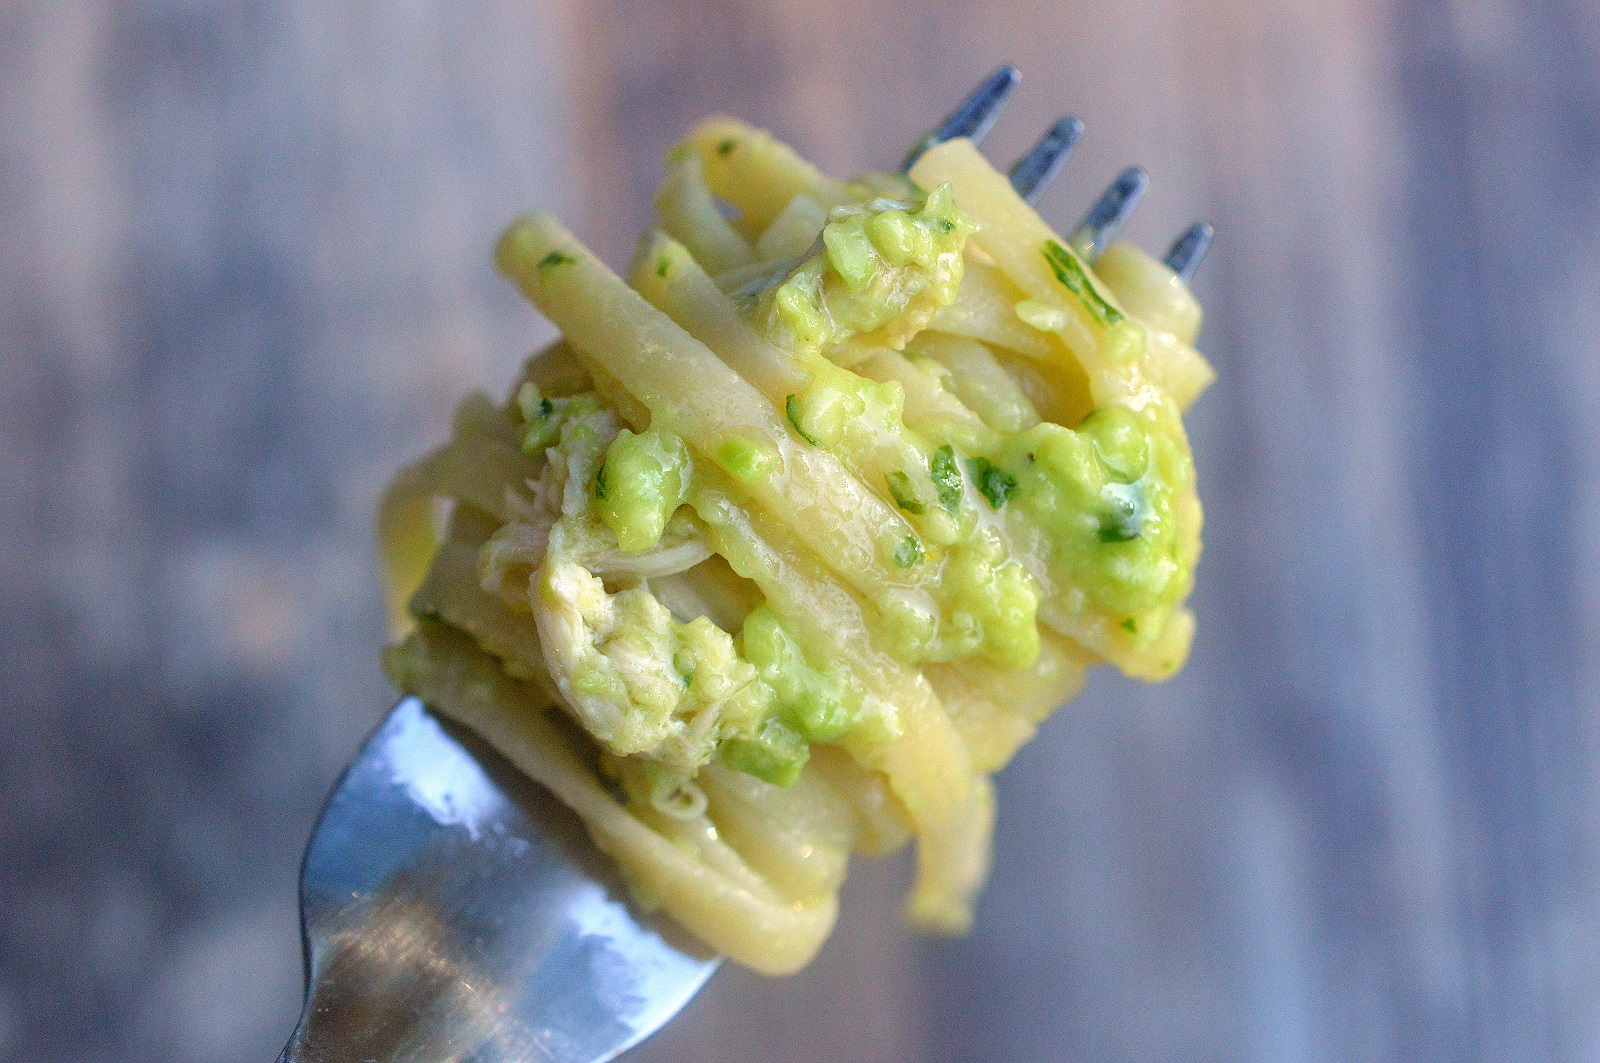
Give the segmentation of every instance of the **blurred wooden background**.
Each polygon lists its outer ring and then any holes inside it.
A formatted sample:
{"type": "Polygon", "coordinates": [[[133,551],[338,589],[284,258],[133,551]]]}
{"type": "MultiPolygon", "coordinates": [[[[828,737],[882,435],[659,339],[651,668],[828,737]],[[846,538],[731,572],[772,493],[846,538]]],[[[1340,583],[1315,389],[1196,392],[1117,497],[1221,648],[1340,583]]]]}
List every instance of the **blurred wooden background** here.
{"type": "Polygon", "coordinates": [[[638,1060],[1543,1061],[1600,1059],[1600,8],[1584,0],[1064,0],[1047,6],[983,0],[828,0],[233,4],[0,1],[0,1031],[0,1060],[228,1062],[272,1058],[300,1006],[295,864],[327,785],[391,700],[375,661],[383,630],[368,531],[375,491],[396,464],[439,438],[459,394],[500,384],[546,330],[487,268],[489,241],[519,207],[550,204],[615,263],[644,219],[662,148],[701,114],[722,110],[767,124],[838,173],[885,164],[997,61],[1021,64],[1026,85],[989,144],[1002,161],[1060,112],[1081,114],[1090,134],[1044,209],[1066,225],[1122,164],[1145,164],[1156,182],[1130,233],[1152,247],[1201,215],[1222,233],[1197,286],[1210,312],[1202,343],[1222,373],[1191,422],[1209,517],[1195,657],[1181,678],[1156,689],[1102,675],[1002,777],[997,871],[970,939],[916,941],[896,921],[903,867],[860,865],[839,932],[812,970],[782,983],[728,969],[638,1060]]]}

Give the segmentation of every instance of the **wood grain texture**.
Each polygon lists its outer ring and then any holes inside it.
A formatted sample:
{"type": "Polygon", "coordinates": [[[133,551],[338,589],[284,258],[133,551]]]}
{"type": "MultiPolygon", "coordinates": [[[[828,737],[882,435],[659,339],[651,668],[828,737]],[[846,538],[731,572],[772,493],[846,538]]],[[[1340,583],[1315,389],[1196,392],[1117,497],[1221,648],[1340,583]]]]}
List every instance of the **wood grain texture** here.
{"type": "Polygon", "coordinates": [[[1043,209],[1066,225],[1122,164],[1147,165],[1156,183],[1129,232],[1154,247],[1201,214],[1222,232],[1197,288],[1209,311],[1202,343],[1222,375],[1191,421],[1208,520],[1195,656],[1179,679],[1158,688],[1101,675],[1002,776],[997,871],[970,939],[913,940],[897,923],[904,867],[864,863],[848,888],[841,930],[808,972],[781,983],[727,970],[637,1060],[1582,1060],[1600,1053],[1600,213],[1600,12],[1580,0],[1083,1],[631,2],[210,7],[173,2],[0,5],[0,593],[10,622],[0,658],[0,1059],[255,1060],[271,1056],[297,1006],[293,864],[326,785],[388,700],[373,658],[382,625],[367,536],[375,490],[396,463],[441,435],[454,397],[499,382],[544,332],[485,268],[487,242],[517,208],[553,204],[605,256],[620,263],[645,217],[662,150],[703,113],[723,110],[772,127],[836,173],[884,164],[995,62],[1020,64],[1027,82],[990,144],[1003,160],[1061,112],[1081,114],[1090,133],[1043,209]]]}

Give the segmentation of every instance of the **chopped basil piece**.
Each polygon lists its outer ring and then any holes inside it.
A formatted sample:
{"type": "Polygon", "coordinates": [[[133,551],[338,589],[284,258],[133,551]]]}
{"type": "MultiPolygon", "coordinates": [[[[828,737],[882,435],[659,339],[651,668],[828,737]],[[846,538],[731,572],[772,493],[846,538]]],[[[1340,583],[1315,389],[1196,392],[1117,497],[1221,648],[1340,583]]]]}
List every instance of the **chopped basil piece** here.
{"type": "Polygon", "coordinates": [[[897,545],[893,557],[895,564],[901,568],[909,568],[921,561],[925,556],[923,547],[919,539],[915,536],[907,536],[897,545]]]}
{"type": "Polygon", "coordinates": [[[595,475],[594,486],[594,495],[596,499],[604,500],[606,497],[606,464],[603,460],[597,470],[595,475]]]}
{"type": "Polygon", "coordinates": [[[923,505],[916,497],[911,479],[904,471],[894,470],[886,475],[887,485],[892,498],[900,509],[913,515],[921,515],[926,511],[923,505]]]}
{"type": "Polygon", "coordinates": [[[542,396],[534,384],[526,382],[517,390],[517,404],[525,422],[531,426],[548,418],[554,412],[554,404],[550,399],[542,396]]]}
{"type": "Polygon", "coordinates": [[[979,457],[970,460],[967,464],[969,473],[981,494],[985,497],[992,509],[998,510],[1004,506],[1017,484],[1016,479],[984,458],[979,457]]]}
{"type": "Polygon", "coordinates": [[[1064,246],[1053,240],[1046,240],[1043,250],[1044,256],[1060,283],[1076,296],[1091,316],[1102,325],[1113,326],[1124,321],[1124,315],[1100,294],[1079,258],[1064,246]]]}
{"type": "Polygon", "coordinates": [[[800,421],[799,395],[792,394],[786,397],[785,408],[787,417],[794,430],[807,442],[814,446],[820,447],[823,445],[802,427],[800,421]]]}
{"type": "Polygon", "coordinates": [[[553,268],[561,265],[572,264],[577,260],[559,250],[553,250],[537,263],[540,269],[553,268]]]}
{"type": "Polygon", "coordinates": [[[1102,489],[1101,497],[1107,504],[1099,516],[1098,539],[1104,543],[1128,542],[1141,536],[1145,505],[1143,492],[1137,484],[1129,485],[1111,482],[1102,489]]]}
{"type": "Polygon", "coordinates": [[[930,477],[941,505],[952,513],[959,509],[963,493],[961,475],[955,459],[953,448],[947,444],[937,449],[930,460],[930,477]]]}
{"type": "Polygon", "coordinates": [[[737,147],[737,140],[732,138],[728,138],[723,140],[717,145],[716,150],[719,156],[726,157],[730,155],[737,147]]]}
{"type": "Polygon", "coordinates": [[[556,407],[552,399],[541,396],[535,384],[528,382],[519,387],[516,400],[524,421],[521,445],[524,453],[537,454],[556,439],[560,429],[560,419],[555,416],[556,407]]]}

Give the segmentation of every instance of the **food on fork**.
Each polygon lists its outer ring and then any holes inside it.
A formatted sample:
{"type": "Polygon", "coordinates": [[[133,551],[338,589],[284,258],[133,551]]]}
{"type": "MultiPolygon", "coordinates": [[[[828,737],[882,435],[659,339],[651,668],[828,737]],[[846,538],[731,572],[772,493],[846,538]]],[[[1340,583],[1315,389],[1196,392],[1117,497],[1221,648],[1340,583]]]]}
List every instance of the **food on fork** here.
{"type": "Polygon", "coordinates": [[[1183,663],[1195,625],[1185,605],[1200,547],[1201,515],[1182,415],[1213,377],[1193,345],[1202,315],[1184,280],[1197,255],[1167,265],[1122,242],[1094,255],[1125,209],[1063,239],[1023,199],[1046,165],[1015,187],[963,135],[926,145],[907,171],[833,180],[764,131],[720,117],[703,123],[669,154],[656,214],[624,281],[544,212],[518,219],[499,240],[495,263],[561,331],[563,339],[531,358],[503,404],[477,394],[460,405],[450,442],[399,474],[384,501],[379,525],[402,637],[384,656],[394,683],[475,730],[573,809],[645,906],[661,908],[716,950],[769,975],[806,965],[829,934],[850,853],[889,853],[914,837],[919,859],[908,914],[920,927],[963,931],[989,867],[994,775],[1101,660],[1141,679],[1165,679],[1183,663]]]}

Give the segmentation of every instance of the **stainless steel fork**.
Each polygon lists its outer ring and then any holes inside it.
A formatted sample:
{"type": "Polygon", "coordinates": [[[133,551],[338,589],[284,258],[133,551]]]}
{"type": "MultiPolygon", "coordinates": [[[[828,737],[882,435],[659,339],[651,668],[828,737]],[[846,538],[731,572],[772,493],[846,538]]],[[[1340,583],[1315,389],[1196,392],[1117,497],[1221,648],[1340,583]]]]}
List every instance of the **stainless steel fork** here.
{"type": "MultiPolygon", "coordinates": [[[[901,164],[901,172],[908,172],[920,156],[932,146],[947,140],[965,136],[978,143],[989,131],[1021,81],[1020,70],[1006,64],[992,73],[938,125],[918,139],[901,164]]],[[[1121,172],[1088,210],[1069,238],[1074,247],[1093,261],[1115,237],[1128,220],[1148,186],[1149,176],[1141,167],[1130,167],[1121,172]]],[[[1015,161],[1007,173],[1012,185],[1030,203],[1035,203],[1062,167],[1084,131],[1082,120],[1068,115],[1054,122],[1027,152],[1015,161]]],[[[1190,279],[1208,253],[1214,237],[1212,225],[1198,220],[1174,240],[1162,261],[1186,280],[1190,279]]]]}
{"type": "MultiPolygon", "coordinates": [[[[614,872],[588,841],[573,816],[481,743],[410,698],[400,701],[361,750],[328,798],[308,845],[301,876],[300,903],[308,991],[301,1019],[278,1063],[523,1063],[604,1063],[639,1042],[677,1013],[716,970],[718,958],[631,907],[614,872]]],[[[906,169],[926,147],[957,136],[983,137],[1018,84],[1018,70],[1007,65],[989,77],[906,157],[906,169]]],[[[1074,243],[1092,258],[1127,220],[1148,180],[1141,170],[1128,170],[1098,199],[1072,234],[1074,243]]],[[[1009,169],[1013,185],[1031,201],[1043,191],[1083,132],[1081,121],[1063,117],[1009,169]]],[[[1186,278],[1197,268],[1211,241],[1210,227],[1198,222],[1175,241],[1165,262],[1186,278]]]]}
{"type": "Polygon", "coordinates": [[[316,825],[303,862],[300,897],[308,993],[302,1017],[279,1063],[586,1061],[608,1060],[657,1029],[683,1006],[714,971],[719,961],[666,926],[659,926],[629,908],[619,881],[569,812],[471,735],[436,717],[415,698],[406,698],[391,712],[335,786],[316,825]]]}

